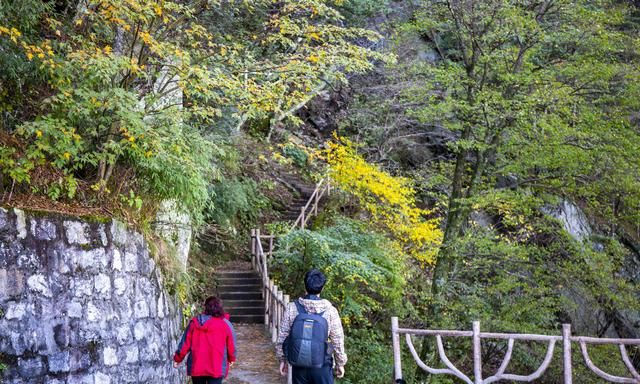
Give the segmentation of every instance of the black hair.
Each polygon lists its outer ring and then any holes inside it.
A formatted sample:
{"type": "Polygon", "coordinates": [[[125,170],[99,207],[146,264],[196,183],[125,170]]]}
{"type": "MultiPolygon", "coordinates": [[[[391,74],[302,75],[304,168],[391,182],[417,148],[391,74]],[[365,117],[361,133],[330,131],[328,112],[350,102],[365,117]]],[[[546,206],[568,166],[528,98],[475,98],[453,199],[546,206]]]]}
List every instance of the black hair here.
{"type": "Polygon", "coordinates": [[[312,269],[305,274],[304,279],[305,289],[308,294],[316,295],[320,294],[327,280],[325,276],[322,272],[317,269],[312,269]]]}

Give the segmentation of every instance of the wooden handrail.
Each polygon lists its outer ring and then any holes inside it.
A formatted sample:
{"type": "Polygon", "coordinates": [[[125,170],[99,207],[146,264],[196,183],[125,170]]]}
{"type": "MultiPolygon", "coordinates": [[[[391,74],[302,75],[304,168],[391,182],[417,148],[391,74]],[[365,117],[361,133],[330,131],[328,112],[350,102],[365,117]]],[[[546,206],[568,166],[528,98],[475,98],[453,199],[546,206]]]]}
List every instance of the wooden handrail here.
{"type": "MultiPolygon", "coordinates": [[[[259,229],[255,229],[251,231],[251,241],[252,263],[253,268],[258,272],[262,280],[262,292],[265,305],[264,320],[265,326],[269,331],[271,335],[273,344],[276,342],[280,331],[279,329],[286,307],[290,300],[290,296],[284,293],[274,282],[269,276],[268,271],[268,256],[272,255],[273,251],[273,242],[274,236],[262,236],[259,229]],[[268,251],[266,254],[262,243],[263,238],[269,240],[269,246],[268,251]]],[[[292,384],[291,371],[290,366],[288,372],[288,384],[292,384]]]]}
{"type": "MultiPolygon", "coordinates": [[[[268,265],[268,258],[273,256],[275,235],[263,235],[259,229],[251,229],[251,240],[252,268],[258,272],[262,281],[262,292],[265,304],[264,320],[265,326],[269,331],[272,338],[272,342],[276,343],[280,330],[280,324],[287,306],[290,301],[290,296],[282,291],[269,276],[268,265]],[[268,239],[268,247],[266,253],[262,241],[268,239]]],[[[304,229],[310,217],[318,214],[318,206],[321,198],[326,194],[330,194],[330,184],[328,179],[323,179],[318,182],[314,191],[305,205],[301,208],[301,212],[296,220],[290,230],[292,230],[298,227],[304,229]]],[[[289,366],[288,375],[288,384],[292,383],[291,374],[292,370],[289,366]]]]}
{"type": "Polygon", "coordinates": [[[315,216],[318,212],[318,206],[321,199],[325,194],[329,195],[330,193],[331,186],[328,178],[323,178],[317,183],[315,188],[308,200],[306,204],[301,208],[301,213],[297,218],[292,226],[292,230],[300,226],[300,229],[304,229],[308,221],[312,214],[315,216]]]}
{"type": "MultiPolygon", "coordinates": [[[[259,229],[251,229],[251,252],[252,256],[251,260],[253,269],[259,273],[262,281],[262,292],[265,304],[264,320],[265,326],[269,331],[272,338],[272,343],[277,341],[280,330],[280,324],[287,306],[290,301],[290,296],[282,291],[269,276],[268,265],[268,258],[273,256],[275,235],[263,235],[259,229]],[[268,245],[266,253],[262,241],[268,239],[268,245]]],[[[290,230],[298,228],[304,229],[310,217],[318,214],[318,206],[321,199],[324,195],[330,193],[330,184],[328,179],[322,179],[317,184],[313,192],[305,205],[301,208],[301,212],[296,220],[290,230]]],[[[291,367],[289,367],[288,383],[291,384],[291,367]]]]}

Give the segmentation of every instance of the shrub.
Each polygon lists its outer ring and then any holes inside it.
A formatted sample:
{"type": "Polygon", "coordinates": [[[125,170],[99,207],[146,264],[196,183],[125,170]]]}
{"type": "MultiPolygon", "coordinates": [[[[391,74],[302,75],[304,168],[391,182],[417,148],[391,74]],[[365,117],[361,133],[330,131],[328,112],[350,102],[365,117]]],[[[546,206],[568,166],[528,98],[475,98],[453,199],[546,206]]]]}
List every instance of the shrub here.
{"type": "Polygon", "coordinates": [[[297,146],[292,143],[288,143],[284,145],[282,150],[285,157],[290,158],[297,167],[303,168],[306,166],[309,158],[308,154],[301,148],[297,146]]]}
{"type": "Polygon", "coordinates": [[[345,138],[337,137],[336,142],[328,142],[325,154],[329,167],[329,175],[339,188],[357,197],[361,205],[370,215],[372,222],[391,234],[394,239],[411,255],[420,262],[427,263],[432,263],[442,238],[442,233],[438,226],[439,221],[435,219],[430,219],[431,211],[420,208],[416,205],[416,193],[409,180],[402,177],[394,177],[377,166],[368,162],[358,154],[352,142],[345,138]]]}
{"type": "Polygon", "coordinates": [[[277,251],[272,261],[272,270],[277,281],[290,294],[301,294],[305,290],[302,281],[305,272],[311,268],[318,268],[326,274],[328,282],[322,296],[332,301],[337,307],[346,326],[371,324],[380,319],[386,319],[393,313],[402,313],[403,275],[403,258],[401,253],[383,236],[367,231],[363,223],[346,219],[340,219],[334,225],[316,232],[301,230],[292,231],[280,240],[277,251]]]}

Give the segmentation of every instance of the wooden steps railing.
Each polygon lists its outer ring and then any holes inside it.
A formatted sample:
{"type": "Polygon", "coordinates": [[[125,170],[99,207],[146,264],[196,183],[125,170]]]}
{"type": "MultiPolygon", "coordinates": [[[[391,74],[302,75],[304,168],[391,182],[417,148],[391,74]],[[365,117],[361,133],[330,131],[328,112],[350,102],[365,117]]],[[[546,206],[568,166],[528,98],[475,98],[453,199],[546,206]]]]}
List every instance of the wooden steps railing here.
{"type": "Polygon", "coordinates": [[[318,208],[320,201],[325,194],[329,196],[331,188],[330,183],[328,178],[323,178],[316,186],[316,187],[305,206],[301,207],[301,212],[291,228],[294,229],[299,226],[302,230],[305,228],[310,216],[313,214],[315,217],[318,213],[318,208]]]}
{"type": "MultiPolygon", "coordinates": [[[[280,323],[284,314],[285,309],[290,301],[290,296],[282,291],[269,276],[268,265],[268,260],[273,254],[276,236],[261,234],[260,228],[251,230],[251,257],[253,269],[259,273],[262,280],[262,286],[263,296],[265,303],[264,322],[272,337],[272,342],[276,343],[279,333],[280,323]]],[[[301,209],[300,214],[292,226],[291,230],[298,228],[303,229],[305,228],[310,217],[317,215],[320,202],[323,197],[330,194],[331,187],[328,177],[319,181],[313,192],[305,205],[301,209]]],[[[289,369],[288,383],[291,383],[291,369],[289,369]]]]}

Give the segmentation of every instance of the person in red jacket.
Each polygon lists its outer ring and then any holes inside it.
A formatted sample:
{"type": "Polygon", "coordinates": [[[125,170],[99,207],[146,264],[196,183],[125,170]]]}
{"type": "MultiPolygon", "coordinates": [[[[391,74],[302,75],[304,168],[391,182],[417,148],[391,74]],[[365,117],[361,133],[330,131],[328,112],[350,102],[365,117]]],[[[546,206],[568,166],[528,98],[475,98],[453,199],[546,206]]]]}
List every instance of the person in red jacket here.
{"type": "Polygon", "coordinates": [[[221,300],[214,296],[206,298],[204,306],[204,312],[192,318],[184,333],[173,358],[175,367],[184,360],[185,356],[189,354],[187,361],[187,374],[192,377],[193,384],[221,384],[223,379],[227,376],[229,369],[234,363],[236,359],[236,350],[235,333],[228,315],[224,312],[221,300]]]}

